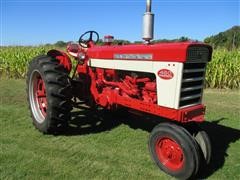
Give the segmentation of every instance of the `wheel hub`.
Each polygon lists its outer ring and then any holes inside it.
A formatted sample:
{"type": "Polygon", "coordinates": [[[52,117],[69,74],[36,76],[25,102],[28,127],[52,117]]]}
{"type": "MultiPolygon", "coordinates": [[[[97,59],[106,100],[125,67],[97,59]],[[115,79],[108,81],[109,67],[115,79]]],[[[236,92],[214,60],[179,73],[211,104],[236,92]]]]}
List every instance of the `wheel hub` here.
{"type": "Polygon", "coordinates": [[[37,80],[36,87],[37,85],[36,90],[35,97],[39,105],[39,108],[42,113],[44,116],[44,117],[46,116],[47,104],[46,90],[44,81],[42,79],[40,75],[37,80]]]}
{"type": "Polygon", "coordinates": [[[175,171],[180,169],[183,167],[184,161],[183,151],[180,145],[173,140],[169,138],[165,137],[166,138],[161,138],[157,140],[157,142],[155,146],[156,153],[161,163],[169,169],[175,171]]]}
{"type": "Polygon", "coordinates": [[[39,71],[35,70],[36,71],[33,71],[30,77],[29,88],[29,99],[32,112],[33,115],[36,121],[38,121],[38,123],[43,123],[47,115],[47,109],[48,105],[47,100],[46,87],[43,79],[39,71]]]}

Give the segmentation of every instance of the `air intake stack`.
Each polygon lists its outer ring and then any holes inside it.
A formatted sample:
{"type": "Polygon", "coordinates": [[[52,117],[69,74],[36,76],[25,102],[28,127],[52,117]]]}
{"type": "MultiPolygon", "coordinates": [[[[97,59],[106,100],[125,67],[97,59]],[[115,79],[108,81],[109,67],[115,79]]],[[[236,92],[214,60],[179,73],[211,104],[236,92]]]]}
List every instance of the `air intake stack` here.
{"type": "Polygon", "coordinates": [[[154,30],[154,15],[151,11],[151,0],[147,0],[146,9],[146,11],[143,16],[143,35],[142,39],[146,41],[147,44],[149,44],[151,40],[152,40],[154,35],[153,36],[154,30]]]}

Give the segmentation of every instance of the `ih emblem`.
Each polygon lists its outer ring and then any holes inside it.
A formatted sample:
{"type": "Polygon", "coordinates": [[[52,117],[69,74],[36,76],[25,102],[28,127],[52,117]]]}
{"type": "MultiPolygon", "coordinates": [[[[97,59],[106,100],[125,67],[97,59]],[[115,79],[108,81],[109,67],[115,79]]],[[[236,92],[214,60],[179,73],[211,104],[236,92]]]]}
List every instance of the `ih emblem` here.
{"type": "Polygon", "coordinates": [[[158,71],[158,76],[163,79],[165,80],[169,80],[173,78],[174,76],[173,72],[167,69],[162,69],[158,71]]]}

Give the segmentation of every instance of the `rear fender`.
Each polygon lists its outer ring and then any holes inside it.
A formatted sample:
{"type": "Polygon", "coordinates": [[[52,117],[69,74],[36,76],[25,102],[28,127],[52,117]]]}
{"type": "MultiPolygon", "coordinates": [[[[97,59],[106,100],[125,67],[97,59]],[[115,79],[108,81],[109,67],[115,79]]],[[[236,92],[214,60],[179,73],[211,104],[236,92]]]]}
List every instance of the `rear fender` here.
{"type": "Polygon", "coordinates": [[[64,67],[68,72],[69,74],[72,68],[72,64],[71,61],[69,57],[65,52],[53,49],[53,50],[48,51],[47,54],[49,56],[58,60],[59,60],[60,64],[62,64],[64,67]]]}

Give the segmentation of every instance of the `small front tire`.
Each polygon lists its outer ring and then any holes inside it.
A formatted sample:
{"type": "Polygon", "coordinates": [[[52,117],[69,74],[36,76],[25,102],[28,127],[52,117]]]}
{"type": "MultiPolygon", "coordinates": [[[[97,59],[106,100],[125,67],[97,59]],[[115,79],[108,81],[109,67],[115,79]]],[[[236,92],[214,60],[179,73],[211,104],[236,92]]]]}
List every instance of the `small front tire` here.
{"type": "Polygon", "coordinates": [[[198,144],[201,151],[202,157],[202,168],[200,169],[204,169],[205,166],[210,164],[212,153],[212,148],[211,141],[206,131],[202,129],[200,125],[196,123],[189,123],[191,124],[187,124],[185,127],[190,133],[196,141],[198,144]]]}
{"type": "Polygon", "coordinates": [[[165,172],[170,175],[180,179],[188,179],[195,176],[199,170],[200,158],[198,146],[196,142],[188,132],[188,131],[181,126],[171,123],[161,123],[155,127],[152,131],[150,135],[149,142],[149,148],[150,154],[152,158],[158,167],[165,172]]]}

